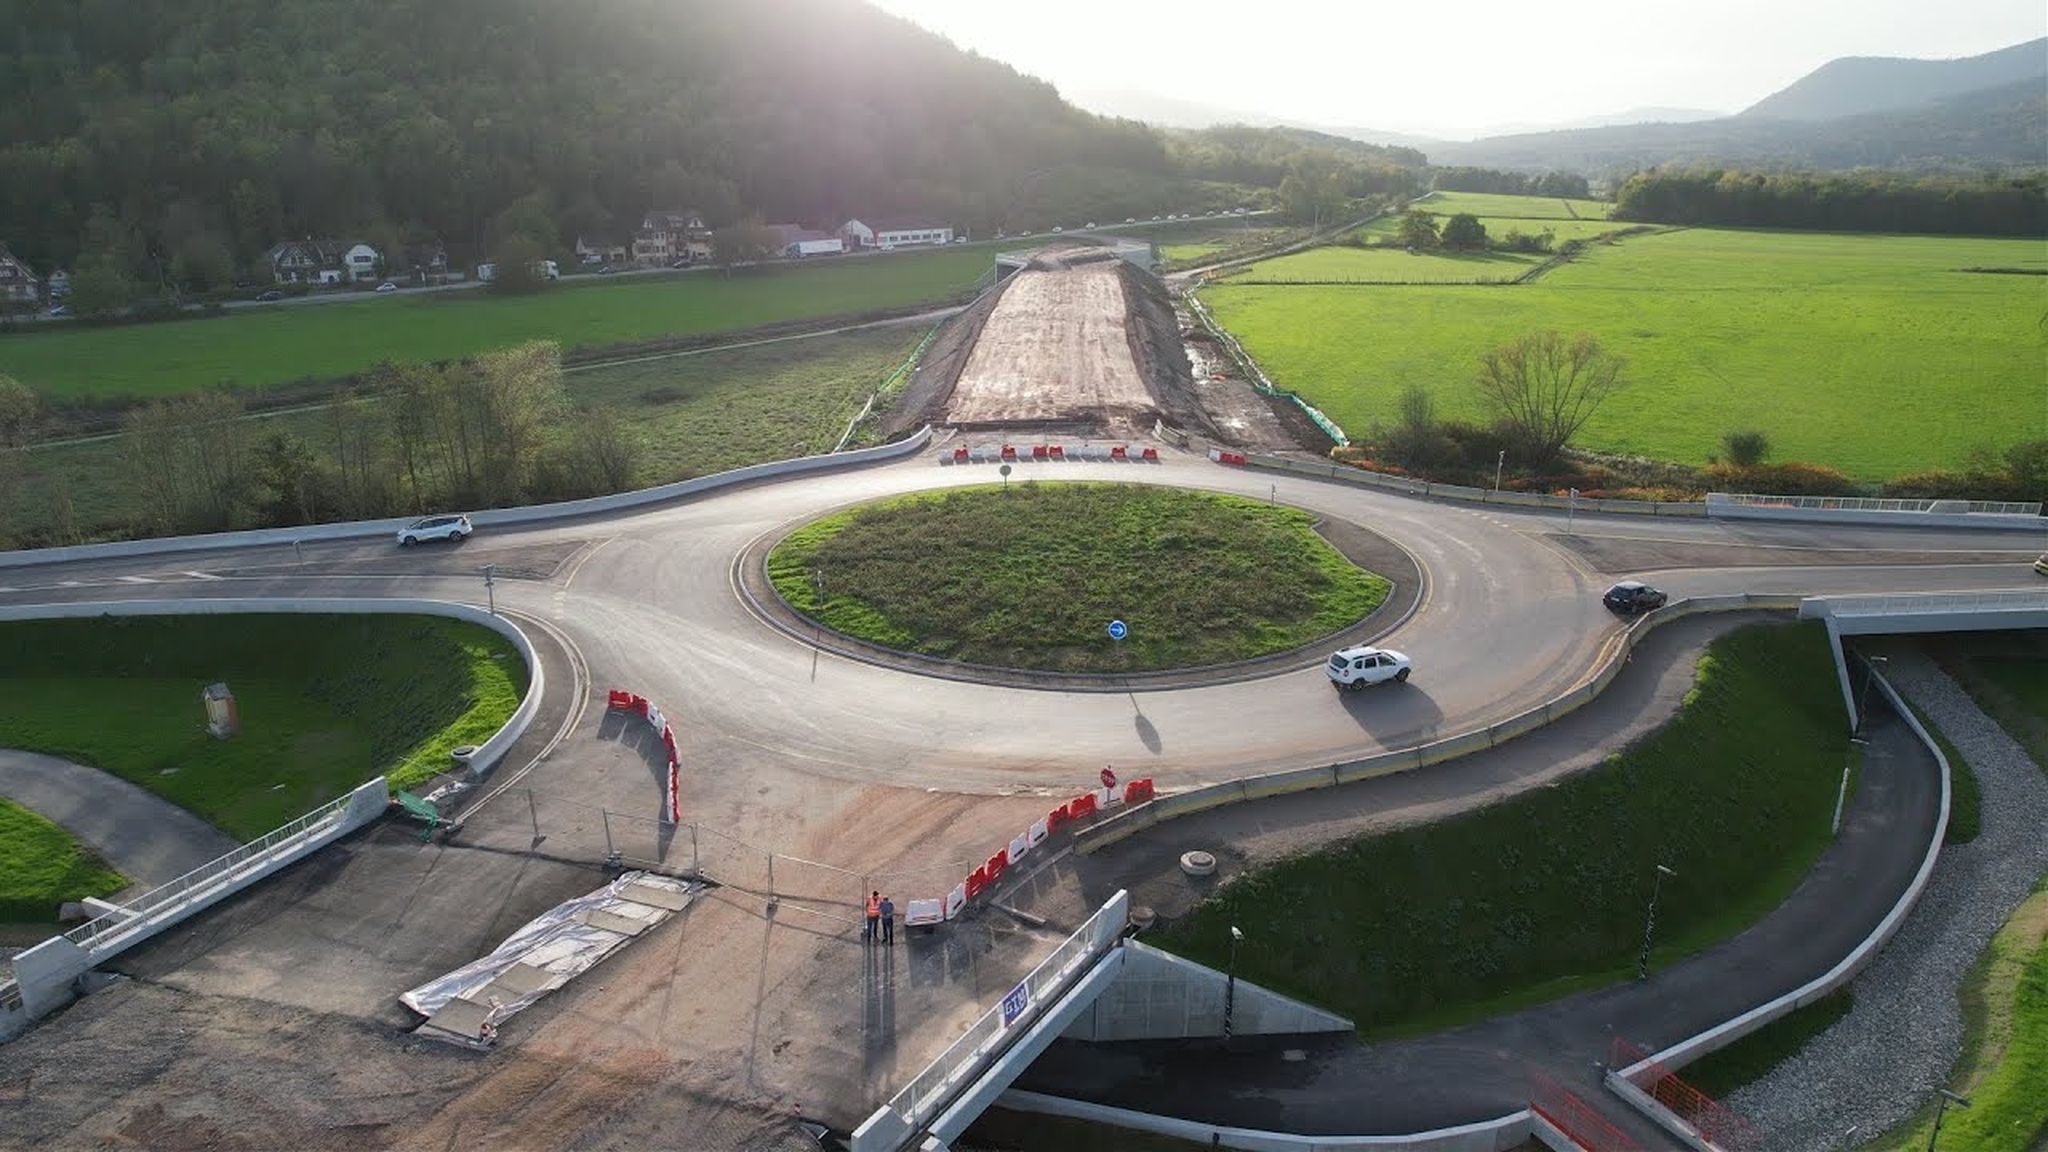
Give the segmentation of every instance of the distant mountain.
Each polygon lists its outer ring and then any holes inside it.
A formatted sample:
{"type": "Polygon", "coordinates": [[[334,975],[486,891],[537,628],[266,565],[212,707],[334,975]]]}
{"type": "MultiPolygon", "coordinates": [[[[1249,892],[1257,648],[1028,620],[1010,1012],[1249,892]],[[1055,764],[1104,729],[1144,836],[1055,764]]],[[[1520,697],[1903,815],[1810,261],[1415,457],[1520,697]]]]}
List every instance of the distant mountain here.
{"type": "MultiPolygon", "coordinates": [[[[1992,168],[2039,168],[2048,163],[2048,67],[2037,67],[2033,74],[1960,92],[1917,98],[1911,104],[1821,119],[1753,114],[1799,88],[1804,80],[1738,116],[1681,124],[1647,124],[1500,136],[1468,142],[1440,142],[1430,149],[1432,162],[1530,171],[1567,170],[1593,176],[1616,175],[1659,165],[1737,165],[1766,169],[1841,169],[1865,167],[1904,171],[1959,171],[1992,168]]],[[[2048,41],[2037,41],[1963,62],[1885,61],[1937,65],[1992,61],[1970,73],[1980,77],[2028,71],[2017,63],[2025,52],[2048,53],[2048,41]]],[[[1925,93],[1936,80],[1917,88],[1925,93]]]]}
{"type": "Polygon", "coordinates": [[[1584,117],[1556,123],[1522,122],[1499,125],[1488,130],[1483,136],[1519,135],[1551,131],[1566,131],[1628,125],[1662,123],[1675,124],[1696,122],[1721,118],[1727,114],[1718,111],[1673,107],[1647,106],[1634,108],[1611,114],[1584,117]]]}
{"type": "Polygon", "coordinates": [[[1362,127],[1334,125],[1281,118],[1266,114],[1159,95],[1145,91],[1123,90],[1080,90],[1063,94],[1076,106],[1101,115],[1137,120],[1160,127],[1194,129],[1236,124],[1258,127],[1283,127],[1309,131],[1374,145],[1429,151],[1441,141],[1431,137],[1362,127]]]}
{"type": "Polygon", "coordinates": [[[1814,121],[1915,107],[1943,98],[2030,81],[2038,85],[2048,84],[2048,37],[1972,57],[1946,60],[1928,60],[1881,57],[1847,57],[1833,60],[1740,113],[1742,118],[1814,121]]]}

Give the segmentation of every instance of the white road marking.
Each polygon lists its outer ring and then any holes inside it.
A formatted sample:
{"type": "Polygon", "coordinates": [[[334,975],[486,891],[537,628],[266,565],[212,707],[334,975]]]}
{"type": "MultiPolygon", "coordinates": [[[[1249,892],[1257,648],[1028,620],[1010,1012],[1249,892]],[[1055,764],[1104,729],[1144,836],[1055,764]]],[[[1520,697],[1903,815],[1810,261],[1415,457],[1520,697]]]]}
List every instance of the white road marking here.
{"type": "Polygon", "coordinates": [[[219,580],[223,578],[206,572],[188,570],[180,572],[180,575],[199,580],[219,580]]]}
{"type": "Polygon", "coordinates": [[[117,577],[117,580],[124,583],[135,584],[152,584],[156,582],[154,578],[142,576],[129,575],[117,577]]]}

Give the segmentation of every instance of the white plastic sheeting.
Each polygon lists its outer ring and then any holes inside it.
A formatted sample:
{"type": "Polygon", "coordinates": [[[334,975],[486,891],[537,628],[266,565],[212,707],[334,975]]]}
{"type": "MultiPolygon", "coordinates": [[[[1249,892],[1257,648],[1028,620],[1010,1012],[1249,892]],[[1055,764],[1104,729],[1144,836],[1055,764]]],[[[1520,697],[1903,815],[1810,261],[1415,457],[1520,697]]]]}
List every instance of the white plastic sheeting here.
{"type": "Polygon", "coordinates": [[[694,888],[683,880],[630,871],[600,890],[554,907],[520,928],[488,955],[401,995],[400,1001],[430,1020],[453,1002],[464,1001],[482,1010],[480,1016],[492,1028],[593,966],[635,936],[660,923],[687,904],[694,888]],[[659,905],[631,898],[636,888],[646,895],[662,897],[659,905]]]}

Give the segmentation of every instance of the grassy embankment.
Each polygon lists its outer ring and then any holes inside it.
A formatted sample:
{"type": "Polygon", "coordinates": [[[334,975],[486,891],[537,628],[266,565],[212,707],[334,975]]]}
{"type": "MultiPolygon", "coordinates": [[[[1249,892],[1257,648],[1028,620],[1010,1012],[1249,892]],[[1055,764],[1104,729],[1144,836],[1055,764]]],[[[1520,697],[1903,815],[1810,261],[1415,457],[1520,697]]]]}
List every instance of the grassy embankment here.
{"type": "MultiPolygon", "coordinates": [[[[869,395],[902,364],[927,330],[920,326],[891,327],[838,335],[571,370],[564,374],[564,387],[572,404],[613,408],[622,414],[621,428],[638,446],[634,487],[671,482],[754,463],[830,451],[869,395]]],[[[127,523],[138,517],[136,486],[124,459],[125,436],[34,448],[23,455],[28,487],[14,514],[23,530],[40,527],[50,508],[47,491],[59,487],[68,492],[80,525],[127,523]]],[[[289,430],[326,454],[331,435],[325,410],[314,409],[252,419],[259,435],[289,430]]],[[[566,421],[553,430],[556,437],[574,434],[566,421]]]]}
{"type": "Polygon", "coordinates": [[[433,362],[462,358],[536,339],[554,339],[570,350],[851,315],[950,299],[964,294],[991,268],[991,251],[978,247],[874,256],[735,274],[693,273],[656,279],[630,278],[550,289],[532,296],[502,297],[478,290],[408,295],[355,302],[246,309],[218,319],[98,329],[69,327],[0,337],[0,372],[14,376],[51,402],[149,398],[226,385],[253,391],[302,380],[346,377],[384,361],[433,362]]]}
{"type": "Polygon", "coordinates": [[[1287,650],[1346,628],[1379,607],[1391,588],[1389,581],[1355,567],[1311,530],[1311,514],[1240,498],[1136,485],[1022,483],[909,495],[827,517],[792,534],[769,558],[769,573],[779,593],[798,610],[843,633],[920,654],[988,665],[1068,672],[1125,672],[1214,664],[1287,650]],[[1119,644],[1105,632],[1112,618],[1126,621],[1130,638],[1119,644]]]}
{"type": "Polygon", "coordinates": [[[56,920],[59,904],[92,896],[106,897],[126,887],[126,879],[103,864],[62,828],[21,806],[0,797],[0,923],[46,923],[56,920]]]}
{"type": "MultiPolygon", "coordinates": [[[[1690,229],[1592,244],[1577,259],[1523,285],[1237,285],[1227,279],[1203,292],[1220,323],[1236,333],[1280,387],[1294,389],[1349,430],[1395,421],[1398,396],[1412,382],[1430,389],[1444,418],[1484,418],[1473,378],[1483,352],[1535,331],[1588,332],[1628,361],[1628,392],[1599,410],[1577,440],[1585,448],[1699,465],[1721,451],[1720,437],[1732,429],[1758,427],[1770,435],[1774,458],[1830,465],[1864,481],[1960,465],[1975,448],[1995,449],[2043,434],[2040,315],[2048,308],[2048,277],[1968,273],[1970,267],[2048,268],[2048,251],[2031,241],[1690,229]]],[[[1405,252],[1325,249],[1258,265],[1244,278],[1467,279],[1518,273],[1500,254],[1408,256],[1405,252]]]]}
{"type": "Polygon", "coordinates": [[[527,686],[527,668],[503,637],[475,625],[430,617],[276,615],[33,620],[0,625],[0,646],[12,654],[0,686],[0,746],[44,752],[104,769],[182,806],[240,839],[254,838],[382,773],[395,789],[423,782],[448,766],[454,746],[481,743],[510,717],[527,686]],[[214,740],[205,730],[201,690],[214,680],[227,682],[238,700],[243,732],[230,740],[214,740]]]}
{"type": "Polygon", "coordinates": [[[1162,945],[1220,968],[1233,924],[1246,933],[1236,970],[1244,977],[1345,1014],[1372,1037],[1414,1034],[1476,1020],[1632,977],[1656,863],[1676,871],[1664,884],[1653,965],[1662,966],[1727,939],[1770,912],[1796,887],[1831,840],[1827,828],[1848,743],[1824,634],[1813,624],[1748,627],[1713,642],[1680,714],[1666,727],[1588,774],[1446,821],[1355,840],[1246,873],[1163,932],[1162,945]]]}
{"type": "Polygon", "coordinates": [[[2020,743],[2035,764],[2048,772],[2048,636],[2038,632],[2005,632],[1953,638],[1938,643],[1933,649],[1942,666],[1967,690],[1983,710],[2020,743]]]}

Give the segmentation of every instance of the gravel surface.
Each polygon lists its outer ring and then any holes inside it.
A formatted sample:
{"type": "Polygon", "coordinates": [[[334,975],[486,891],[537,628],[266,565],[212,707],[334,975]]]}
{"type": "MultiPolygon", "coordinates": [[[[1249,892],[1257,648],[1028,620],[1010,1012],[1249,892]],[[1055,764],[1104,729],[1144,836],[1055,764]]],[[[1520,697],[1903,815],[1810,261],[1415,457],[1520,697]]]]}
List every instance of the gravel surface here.
{"type": "Polygon", "coordinates": [[[1926,1085],[1945,1082],[1960,1052],[1963,1028],[1957,990],[1987,943],[2048,870],[2048,778],[2010,737],[1983,713],[1960,687],[1917,649],[1902,644],[1887,647],[1890,678],[1946,735],[1973,766],[1982,787],[1982,833],[1971,844],[1945,846],[1931,881],[1902,928],[1876,960],[1853,983],[1854,1005],[1850,1013],[1765,1077],[1729,1096],[1727,1105],[1758,1123],[1772,1149],[1841,1149],[1855,1146],[1906,1120],[1927,1099],[1926,1085]]]}

